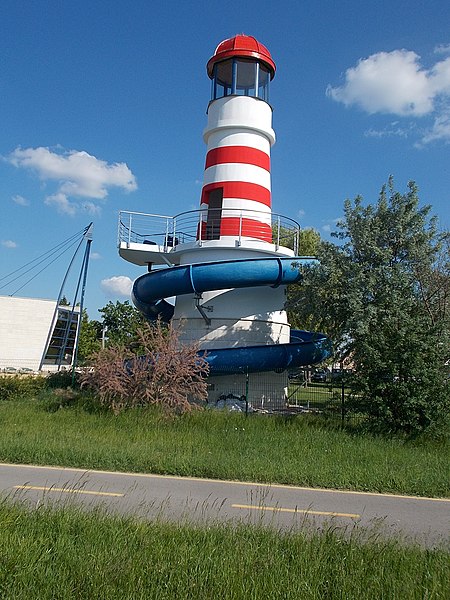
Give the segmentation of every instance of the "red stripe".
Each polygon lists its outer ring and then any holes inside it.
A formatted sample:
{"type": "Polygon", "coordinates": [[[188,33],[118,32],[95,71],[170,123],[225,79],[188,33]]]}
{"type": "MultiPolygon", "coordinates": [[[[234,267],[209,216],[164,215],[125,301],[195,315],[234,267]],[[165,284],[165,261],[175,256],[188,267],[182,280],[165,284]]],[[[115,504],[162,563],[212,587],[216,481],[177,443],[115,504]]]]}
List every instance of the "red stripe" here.
{"type": "MultiPolygon", "coordinates": [[[[250,219],[241,219],[237,217],[223,217],[220,222],[220,236],[231,236],[240,237],[238,236],[249,237],[272,243],[272,230],[271,226],[261,222],[250,219]]],[[[202,223],[202,240],[205,240],[207,224],[204,220],[202,223]]]]}
{"type": "Polygon", "coordinates": [[[247,200],[253,200],[271,208],[271,191],[260,185],[252,183],[236,181],[231,181],[229,182],[215,182],[204,186],[202,190],[201,201],[202,204],[208,204],[208,194],[212,189],[223,188],[223,198],[241,198],[247,200]]]}
{"type": "Polygon", "coordinates": [[[205,169],[218,164],[229,163],[239,163],[250,164],[264,169],[270,172],[270,159],[269,155],[262,151],[248,146],[225,146],[212,149],[207,153],[206,160],[205,169]]]}

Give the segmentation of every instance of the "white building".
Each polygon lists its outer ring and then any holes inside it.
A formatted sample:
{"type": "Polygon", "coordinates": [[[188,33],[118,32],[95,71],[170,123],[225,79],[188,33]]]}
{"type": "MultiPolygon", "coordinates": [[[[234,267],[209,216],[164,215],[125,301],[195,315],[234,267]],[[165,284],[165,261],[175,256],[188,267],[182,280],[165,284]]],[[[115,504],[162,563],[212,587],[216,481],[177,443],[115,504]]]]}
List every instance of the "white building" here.
{"type": "Polygon", "coordinates": [[[56,371],[63,367],[68,368],[72,365],[72,361],[76,339],[79,316],[79,307],[57,306],[56,300],[0,296],[0,370],[14,370],[29,369],[33,371],[56,371]]]}

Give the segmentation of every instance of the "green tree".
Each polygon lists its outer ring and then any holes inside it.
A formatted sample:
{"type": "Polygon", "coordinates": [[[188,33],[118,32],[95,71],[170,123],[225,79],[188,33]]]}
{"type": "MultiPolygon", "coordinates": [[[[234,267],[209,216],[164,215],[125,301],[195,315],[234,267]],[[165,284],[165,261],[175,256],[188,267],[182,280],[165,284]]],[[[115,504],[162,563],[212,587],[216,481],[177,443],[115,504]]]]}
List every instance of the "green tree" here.
{"type": "Polygon", "coordinates": [[[289,248],[292,250],[296,249],[298,256],[316,256],[321,241],[320,234],[314,229],[310,228],[300,229],[298,237],[295,230],[286,227],[282,225],[275,224],[272,229],[274,243],[278,241],[281,246],[289,248]]]}
{"type": "Polygon", "coordinates": [[[320,235],[315,229],[309,228],[300,230],[299,243],[299,250],[298,252],[299,256],[309,256],[313,257],[317,256],[320,247],[321,239],[320,235]]]}
{"type": "Polygon", "coordinates": [[[84,308],[82,317],[78,345],[78,363],[83,364],[97,352],[101,349],[102,325],[99,321],[89,319],[87,311],[84,308]]]}
{"type": "Polygon", "coordinates": [[[345,292],[346,288],[343,264],[343,258],[335,245],[325,241],[321,241],[316,252],[317,262],[304,265],[302,269],[303,280],[298,284],[288,286],[286,307],[290,324],[293,328],[324,332],[333,340],[334,354],[337,359],[344,359],[348,352],[346,341],[345,315],[346,309],[345,292]]]}
{"type": "Polygon", "coordinates": [[[107,305],[99,310],[102,315],[102,326],[107,328],[107,337],[108,345],[118,345],[129,346],[138,341],[138,337],[137,333],[146,323],[145,317],[127,301],[123,302],[117,301],[114,303],[109,301],[107,305]]]}
{"type": "MultiPolygon", "coordinates": [[[[307,315],[305,300],[308,296],[303,294],[303,287],[298,285],[289,285],[287,288],[287,297],[286,306],[291,327],[295,329],[299,329],[310,330],[313,322],[312,314],[317,315],[317,312],[314,307],[311,315],[307,315]],[[300,302],[302,305],[302,309],[297,311],[297,307],[300,302]]],[[[307,228],[300,231],[298,243],[298,255],[305,257],[317,257],[322,247],[322,241],[319,233],[315,230],[311,228],[307,228]]],[[[305,282],[310,282],[310,273],[315,271],[315,262],[303,265],[302,269],[305,282]]]]}
{"type": "Polygon", "coordinates": [[[437,232],[436,220],[430,217],[430,206],[420,207],[415,183],[409,183],[405,195],[395,191],[392,178],[383,188],[376,204],[364,206],[361,196],[345,202],[344,215],[335,234],[339,244],[322,243],[319,252],[320,264],[309,269],[303,286],[299,286],[290,308],[297,320],[323,330],[331,336],[340,357],[350,356],[355,366],[355,393],[351,409],[367,415],[373,425],[390,430],[400,430],[411,433],[427,430],[445,421],[449,413],[449,387],[444,365],[449,353],[448,289],[448,235],[437,232]]]}

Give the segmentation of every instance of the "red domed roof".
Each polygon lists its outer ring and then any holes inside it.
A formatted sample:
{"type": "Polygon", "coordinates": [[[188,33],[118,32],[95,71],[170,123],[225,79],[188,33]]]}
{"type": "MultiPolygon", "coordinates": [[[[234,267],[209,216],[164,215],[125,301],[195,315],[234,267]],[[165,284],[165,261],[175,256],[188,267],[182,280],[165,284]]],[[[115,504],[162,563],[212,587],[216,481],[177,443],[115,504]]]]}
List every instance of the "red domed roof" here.
{"type": "Polygon", "coordinates": [[[238,34],[232,38],[227,39],[221,42],[217,47],[213,56],[209,60],[207,64],[207,69],[208,75],[211,79],[213,75],[213,68],[216,63],[231,57],[240,57],[257,59],[266,65],[270,71],[271,80],[273,79],[276,68],[275,64],[268,49],[253,37],[242,34],[238,34]]]}

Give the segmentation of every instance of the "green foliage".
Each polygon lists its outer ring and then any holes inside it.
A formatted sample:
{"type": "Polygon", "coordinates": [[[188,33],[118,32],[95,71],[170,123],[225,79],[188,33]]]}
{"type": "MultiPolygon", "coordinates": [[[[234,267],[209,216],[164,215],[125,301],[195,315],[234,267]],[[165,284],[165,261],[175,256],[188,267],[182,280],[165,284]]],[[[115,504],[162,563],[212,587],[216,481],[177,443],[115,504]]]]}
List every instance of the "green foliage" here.
{"type": "Polygon", "coordinates": [[[311,228],[301,229],[299,233],[298,239],[295,231],[281,225],[277,224],[273,226],[273,237],[274,243],[279,242],[280,246],[286,247],[292,250],[296,249],[298,256],[316,256],[321,240],[320,235],[317,231],[311,228]]]}
{"type": "Polygon", "coordinates": [[[420,208],[416,185],[410,182],[406,195],[395,191],[391,180],[382,190],[377,204],[364,206],[361,198],[345,202],[344,216],[335,235],[340,245],[322,243],[319,253],[320,264],[310,268],[302,287],[297,287],[289,302],[296,321],[323,330],[333,338],[339,359],[348,358],[353,362],[356,374],[352,410],[368,415],[375,427],[390,431],[402,431],[412,434],[438,427],[447,421],[450,409],[449,381],[444,365],[449,356],[450,325],[449,321],[450,277],[449,271],[448,234],[438,234],[435,220],[429,217],[430,206],[420,208]]]}
{"type": "Polygon", "coordinates": [[[131,349],[138,341],[138,329],[142,328],[146,324],[146,320],[128,301],[122,302],[117,301],[114,303],[110,302],[98,311],[102,314],[102,321],[90,320],[86,311],[84,309],[81,324],[78,352],[78,364],[82,366],[88,364],[91,358],[98,353],[102,346],[102,336],[105,335],[104,342],[104,346],[123,346],[131,349]]]}
{"type": "Polygon", "coordinates": [[[75,388],[69,387],[64,388],[56,388],[44,389],[38,396],[39,405],[45,412],[54,413],[61,410],[68,409],[83,412],[81,413],[102,414],[106,414],[107,409],[101,405],[98,397],[75,388]]]}
{"type": "Polygon", "coordinates": [[[94,320],[90,320],[85,309],[83,313],[78,343],[78,364],[83,364],[94,354],[99,351],[101,347],[102,325],[99,321],[94,320]]]}
{"type": "MultiPolygon", "coordinates": [[[[2,597],[9,600],[35,599],[124,600],[212,600],[266,599],[277,600],[335,600],[350,599],[369,600],[390,598],[414,600],[445,600],[448,596],[450,565],[445,549],[428,550],[415,545],[408,546],[394,539],[386,540],[373,528],[367,535],[356,527],[345,536],[335,524],[326,525],[324,533],[308,531],[307,526],[286,532],[247,523],[224,524],[216,520],[202,526],[188,521],[180,524],[159,519],[138,519],[108,514],[104,509],[88,511],[69,505],[57,510],[42,504],[38,508],[5,502],[0,503],[0,589],[2,597]]],[[[197,507],[193,518],[201,517],[201,507],[197,507]]]]}
{"type": "Polygon", "coordinates": [[[54,388],[50,390],[46,390],[40,397],[40,401],[50,413],[62,408],[73,406],[76,404],[79,398],[79,392],[69,387],[65,388],[54,388]]]}
{"type": "Polygon", "coordinates": [[[80,394],[79,399],[69,406],[48,391],[46,397],[40,395],[38,400],[20,400],[0,403],[0,461],[134,472],[144,472],[245,481],[250,481],[429,496],[450,497],[450,440],[408,439],[400,435],[388,437],[339,428],[335,420],[309,415],[288,418],[238,414],[211,410],[198,410],[176,416],[166,412],[159,406],[124,411],[118,415],[99,407],[92,395],[80,394]]]}
{"type": "Polygon", "coordinates": [[[34,396],[40,392],[45,386],[45,378],[41,377],[28,376],[22,377],[18,375],[13,376],[0,376],[0,400],[7,400],[29,398],[34,396]]]}
{"type": "Polygon", "coordinates": [[[62,370],[49,374],[45,379],[44,385],[45,389],[55,389],[66,388],[71,387],[73,382],[77,388],[78,386],[78,375],[75,376],[74,381],[72,381],[73,377],[71,371],[62,370]]]}
{"type": "Polygon", "coordinates": [[[300,230],[299,245],[299,250],[298,252],[299,256],[317,256],[319,249],[321,241],[320,235],[315,229],[309,228],[300,230]]]}
{"type": "MultiPolygon", "coordinates": [[[[297,309],[297,305],[299,301],[299,285],[288,285],[287,292],[286,308],[288,309],[288,317],[292,328],[308,330],[312,329],[311,326],[311,318],[305,316],[305,304],[302,305],[302,314],[297,309]]],[[[317,257],[321,247],[322,243],[319,232],[311,228],[300,230],[298,249],[298,255],[305,257],[317,257]]],[[[315,265],[306,264],[302,267],[303,277],[306,282],[310,281],[309,274],[315,265]]],[[[293,248],[292,244],[287,246],[293,248]]]]}
{"type": "Polygon", "coordinates": [[[138,340],[138,330],[145,326],[147,322],[144,316],[127,301],[123,302],[116,301],[116,304],[110,301],[106,306],[99,310],[103,317],[102,325],[107,328],[107,336],[108,344],[115,346],[121,345],[129,347],[138,340]]]}

